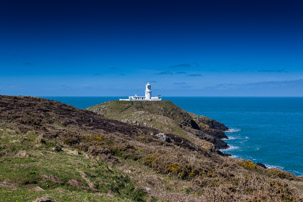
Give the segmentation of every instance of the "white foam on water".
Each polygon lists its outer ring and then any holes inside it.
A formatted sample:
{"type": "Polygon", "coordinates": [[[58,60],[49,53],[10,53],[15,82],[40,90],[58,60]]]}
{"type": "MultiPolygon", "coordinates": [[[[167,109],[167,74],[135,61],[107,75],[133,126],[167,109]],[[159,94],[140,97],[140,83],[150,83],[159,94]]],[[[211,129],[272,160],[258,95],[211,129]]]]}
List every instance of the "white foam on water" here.
{"type": "Polygon", "coordinates": [[[237,155],[232,155],[229,157],[234,158],[241,158],[237,155]]]}
{"type": "Polygon", "coordinates": [[[224,132],[231,133],[242,131],[240,130],[242,129],[233,128],[231,128],[226,131],[224,132]]]}
{"type": "Polygon", "coordinates": [[[235,136],[228,136],[228,140],[227,138],[222,138],[226,141],[231,140],[239,140],[243,139],[244,140],[239,143],[243,143],[249,141],[247,140],[251,138],[247,137],[235,136]]]}
{"type": "Polygon", "coordinates": [[[268,168],[275,168],[283,170],[285,168],[281,166],[272,165],[266,164],[264,165],[268,168]]]}
{"type": "Polygon", "coordinates": [[[239,139],[239,138],[232,136],[228,136],[228,139],[226,138],[222,138],[226,140],[232,140],[239,139]]]}
{"type": "Polygon", "coordinates": [[[229,148],[219,150],[223,152],[227,151],[231,151],[239,149],[239,147],[230,145],[229,148]]]}

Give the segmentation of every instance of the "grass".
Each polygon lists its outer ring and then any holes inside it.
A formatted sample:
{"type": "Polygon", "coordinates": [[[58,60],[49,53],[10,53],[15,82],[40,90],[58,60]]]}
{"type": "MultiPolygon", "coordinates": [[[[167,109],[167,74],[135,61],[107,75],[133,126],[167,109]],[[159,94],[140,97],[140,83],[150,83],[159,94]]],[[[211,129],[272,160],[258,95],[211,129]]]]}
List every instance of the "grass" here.
{"type": "Polygon", "coordinates": [[[98,202],[119,201],[132,201],[130,200],[129,200],[105,194],[99,194],[91,193],[84,191],[72,191],[60,188],[42,191],[37,191],[26,189],[10,190],[12,189],[8,188],[0,187],[0,201],[11,202],[31,202],[37,198],[43,197],[47,196],[57,201],[63,201],[86,202],[90,202],[94,201],[98,202]]]}
{"type": "MultiPolygon", "coordinates": [[[[78,155],[72,155],[63,151],[57,152],[51,148],[57,143],[48,141],[47,145],[41,144],[37,145],[36,142],[37,135],[33,133],[28,133],[25,135],[16,133],[12,131],[1,130],[0,137],[0,150],[3,156],[0,159],[0,201],[33,201],[35,198],[47,195],[58,201],[138,201],[144,201],[145,191],[136,188],[128,177],[119,171],[111,168],[105,163],[92,158],[87,158],[82,152],[78,155]],[[40,187],[44,191],[35,191],[35,187],[40,187]],[[20,151],[24,152],[24,156],[17,156],[20,151]],[[72,179],[77,185],[71,183],[72,179]]],[[[96,139],[100,139],[99,135],[96,139]]]]}

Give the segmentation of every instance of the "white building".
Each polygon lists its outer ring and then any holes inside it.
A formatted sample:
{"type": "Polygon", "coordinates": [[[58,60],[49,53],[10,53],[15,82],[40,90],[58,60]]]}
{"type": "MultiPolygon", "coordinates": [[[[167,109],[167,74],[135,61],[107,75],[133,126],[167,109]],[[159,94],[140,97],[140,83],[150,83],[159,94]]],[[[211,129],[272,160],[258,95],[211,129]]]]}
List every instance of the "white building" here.
{"type": "Polygon", "coordinates": [[[118,99],[121,101],[161,101],[162,99],[160,95],[156,97],[152,97],[151,84],[149,82],[146,84],[145,95],[146,96],[137,96],[136,94],[133,96],[129,96],[129,98],[127,99],[118,99]]]}

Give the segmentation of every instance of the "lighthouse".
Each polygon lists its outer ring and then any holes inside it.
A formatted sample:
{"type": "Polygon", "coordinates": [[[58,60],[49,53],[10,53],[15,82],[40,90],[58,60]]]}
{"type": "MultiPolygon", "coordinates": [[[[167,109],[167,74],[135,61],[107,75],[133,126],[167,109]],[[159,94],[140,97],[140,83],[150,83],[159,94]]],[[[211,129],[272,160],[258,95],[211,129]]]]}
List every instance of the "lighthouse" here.
{"type": "Polygon", "coordinates": [[[146,84],[145,95],[146,96],[139,96],[137,95],[131,96],[130,95],[128,99],[118,99],[121,101],[161,101],[162,99],[162,97],[160,95],[156,97],[152,97],[151,84],[149,82],[146,84]]]}
{"type": "Polygon", "coordinates": [[[146,100],[151,100],[151,94],[152,90],[151,92],[151,86],[149,82],[146,84],[145,97],[146,100]]]}

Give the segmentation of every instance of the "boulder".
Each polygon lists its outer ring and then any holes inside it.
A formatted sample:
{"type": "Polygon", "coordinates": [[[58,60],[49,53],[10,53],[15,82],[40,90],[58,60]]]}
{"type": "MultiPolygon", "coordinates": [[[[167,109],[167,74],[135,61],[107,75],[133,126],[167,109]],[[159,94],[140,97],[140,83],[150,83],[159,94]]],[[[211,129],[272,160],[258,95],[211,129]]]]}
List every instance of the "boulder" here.
{"type": "Polygon", "coordinates": [[[22,151],[18,151],[16,154],[17,157],[28,158],[29,156],[29,155],[26,151],[20,150],[22,151]]]}
{"type": "Polygon", "coordinates": [[[170,143],[171,141],[172,143],[171,138],[167,137],[164,133],[159,133],[155,135],[156,137],[163,141],[168,142],[170,143]]]}
{"type": "Polygon", "coordinates": [[[64,148],[61,149],[68,154],[73,155],[79,155],[79,152],[76,150],[72,150],[64,148]]]}
{"type": "Polygon", "coordinates": [[[38,191],[43,191],[45,190],[38,186],[36,187],[35,187],[31,190],[38,191]]]}

